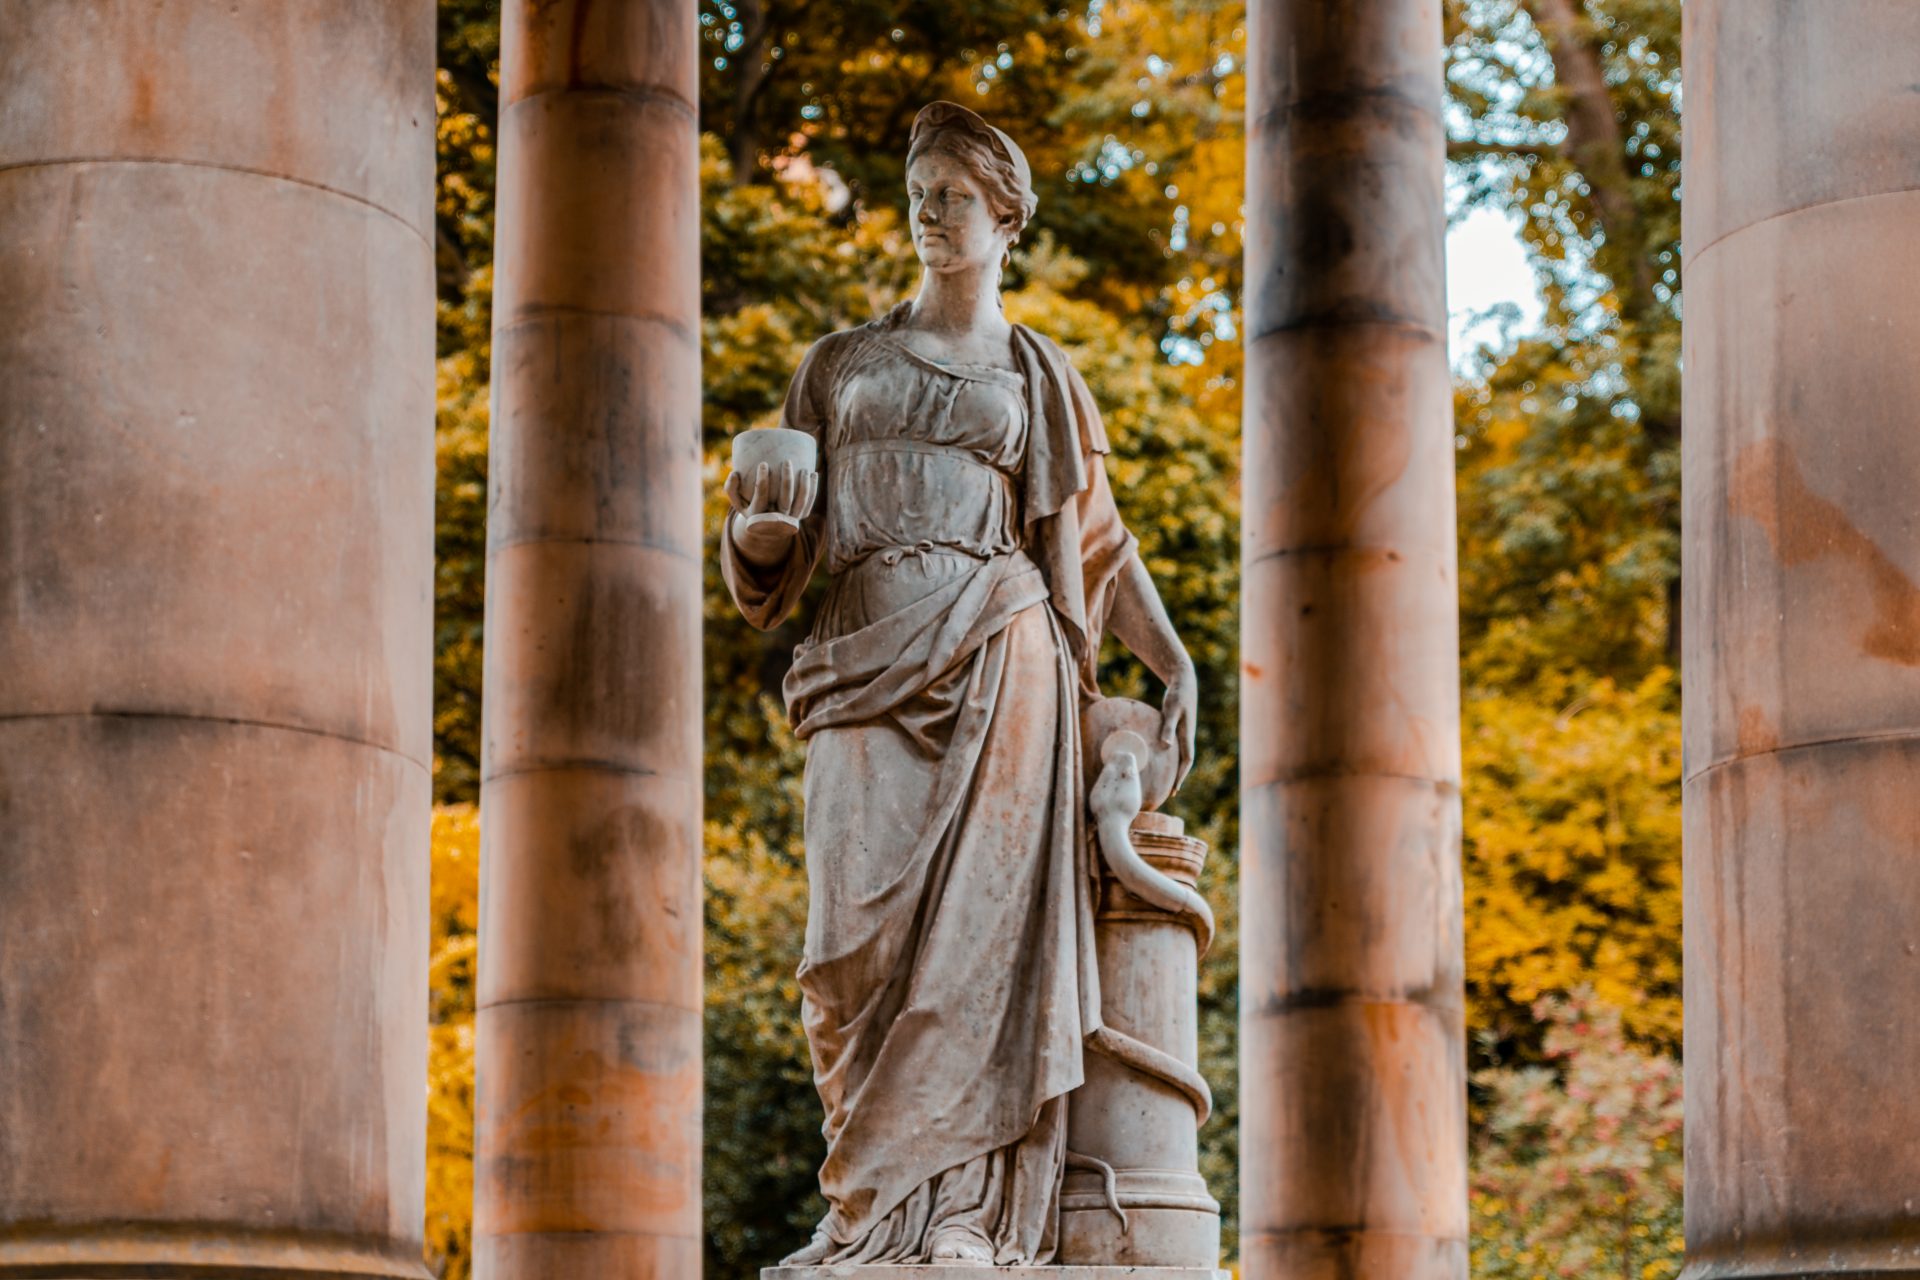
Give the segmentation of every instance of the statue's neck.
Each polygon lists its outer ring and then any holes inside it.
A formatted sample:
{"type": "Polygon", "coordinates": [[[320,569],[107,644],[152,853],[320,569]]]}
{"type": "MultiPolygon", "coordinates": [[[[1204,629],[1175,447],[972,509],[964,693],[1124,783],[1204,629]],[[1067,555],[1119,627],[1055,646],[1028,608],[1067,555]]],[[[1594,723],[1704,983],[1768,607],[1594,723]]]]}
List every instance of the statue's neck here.
{"type": "Polygon", "coordinates": [[[952,272],[924,272],[919,292],[912,305],[909,319],[913,328],[948,333],[994,333],[1007,327],[1001,307],[999,293],[1000,274],[998,265],[952,272]]]}

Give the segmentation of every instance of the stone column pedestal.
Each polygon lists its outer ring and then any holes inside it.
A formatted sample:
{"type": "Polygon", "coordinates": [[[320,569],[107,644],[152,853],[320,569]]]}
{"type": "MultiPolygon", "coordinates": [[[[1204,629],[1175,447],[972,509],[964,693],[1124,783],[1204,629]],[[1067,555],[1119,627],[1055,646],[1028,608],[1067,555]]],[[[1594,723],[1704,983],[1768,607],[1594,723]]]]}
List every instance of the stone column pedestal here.
{"type": "MultiPolygon", "coordinates": [[[[1211,1097],[1198,1071],[1197,997],[1198,939],[1189,922],[1140,898],[1103,869],[1095,923],[1104,1026],[1085,1054],[1085,1082],[1068,1100],[1069,1148],[1074,1154],[1063,1187],[1059,1257],[1064,1264],[1209,1267],[1219,1259],[1219,1207],[1198,1172],[1197,1129],[1211,1111],[1211,1097]],[[1105,1168],[1113,1171],[1110,1195],[1105,1168]]],[[[1207,852],[1205,843],[1184,835],[1180,819],[1152,811],[1134,819],[1131,839],[1142,860],[1176,882],[1193,887],[1207,852]]]]}

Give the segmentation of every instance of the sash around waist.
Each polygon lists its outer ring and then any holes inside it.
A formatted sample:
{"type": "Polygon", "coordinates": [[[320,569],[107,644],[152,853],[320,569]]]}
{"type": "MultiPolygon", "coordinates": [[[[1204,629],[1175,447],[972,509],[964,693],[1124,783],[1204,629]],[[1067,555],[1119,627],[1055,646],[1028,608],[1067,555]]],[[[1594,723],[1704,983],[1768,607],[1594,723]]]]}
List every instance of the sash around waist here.
{"type": "Polygon", "coordinates": [[[976,562],[971,570],[947,581],[919,599],[848,634],[810,640],[798,646],[782,690],[797,734],[803,740],[821,729],[875,718],[927,687],[1006,626],[1022,610],[1048,600],[1048,590],[1041,571],[1027,555],[1017,551],[976,562]]]}
{"type": "Polygon", "coordinates": [[[1012,477],[968,447],[903,438],[887,438],[881,437],[842,442],[834,446],[833,453],[835,457],[849,457],[875,453],[891,452],[950,457],[990,472],[1011,485],[1012,477]]]}

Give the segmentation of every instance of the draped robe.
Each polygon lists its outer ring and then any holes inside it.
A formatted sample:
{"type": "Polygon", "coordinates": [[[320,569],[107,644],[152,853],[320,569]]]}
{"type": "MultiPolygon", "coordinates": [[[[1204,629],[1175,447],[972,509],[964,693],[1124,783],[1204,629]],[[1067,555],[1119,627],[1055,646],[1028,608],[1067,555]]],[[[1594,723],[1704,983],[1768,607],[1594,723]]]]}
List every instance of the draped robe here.
{"type": "Polygon", "coordinates": [[[821,495],[784,562],[761,569],[722,539],[722,574],[745,617],[767,629],[791,614],[822,557],[833,577],[809,639],[798,648],[784,688],[789,712],[807,748],[805,831],[811,905],[799,985],[829,1152],[820,1174],[833,1262],[925,1262],[935,1233],[958,1230],[979,1239],[1003,1265],[1051,1259],[1065,1146],[1065,1097],[1082,1080],[1082,1043],[1099,1019],[1078,723],[1116,579],[1135,547],[1118,518],[1103,467],[1107,438],[1086,386],[1052,341],[1016,325],[1012,345],[1017,371],[930,362],[901,343],[892,316],[816,342],[792,381],[782,425],[815,435],[820,445],[821,495]]]}

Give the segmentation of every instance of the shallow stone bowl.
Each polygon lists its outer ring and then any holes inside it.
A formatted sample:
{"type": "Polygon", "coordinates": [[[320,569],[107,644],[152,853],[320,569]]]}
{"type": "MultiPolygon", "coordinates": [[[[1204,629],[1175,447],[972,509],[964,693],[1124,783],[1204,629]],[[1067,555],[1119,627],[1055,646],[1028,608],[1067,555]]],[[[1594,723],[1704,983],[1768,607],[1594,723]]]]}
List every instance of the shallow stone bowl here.
{"type": "MultiPolygon", "coordinates": [[[[1082,713],[1083,752],[1089,784],[1105,764],[1105,750],[1110,739],[1121,733],[1132,735],[1145,745],[1145,757],[1139,760],[1144,811],[1156,810],[1172,793],[1178,766],[1178,750],[1163,746],[1160,739],[1161,712],[1149,704],[1127,698],[1100,698],[1088,704],[1082,713]]],[[[1135,743],[1125,742],[1127,749],[1135,749],[1135,743]]]]}
{"type": "Polygon", "coordinates": [[[792,463],[796,475],[815,470],[817,465],[817,442],[813,436],[805,432],[786,428],[766,427],[740,431],[732,439],[732,467],[750,487],[755,470],[762,462],[769,466],[770,476],[777,478],[782,462],[792,463]]]}

